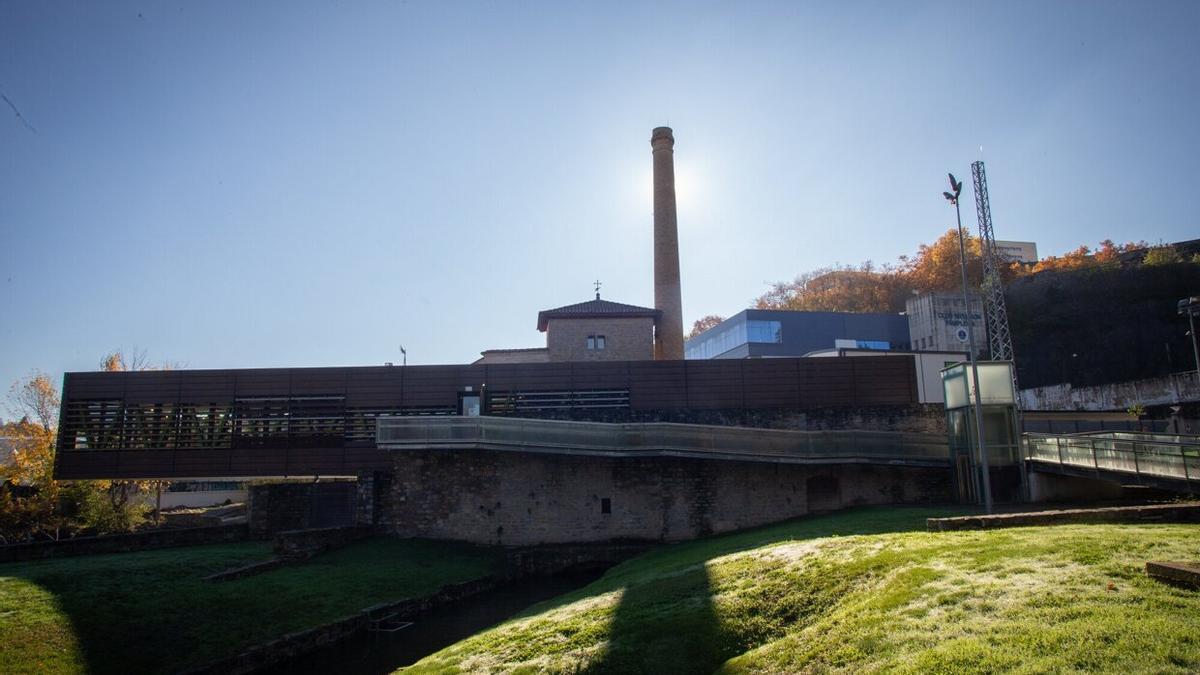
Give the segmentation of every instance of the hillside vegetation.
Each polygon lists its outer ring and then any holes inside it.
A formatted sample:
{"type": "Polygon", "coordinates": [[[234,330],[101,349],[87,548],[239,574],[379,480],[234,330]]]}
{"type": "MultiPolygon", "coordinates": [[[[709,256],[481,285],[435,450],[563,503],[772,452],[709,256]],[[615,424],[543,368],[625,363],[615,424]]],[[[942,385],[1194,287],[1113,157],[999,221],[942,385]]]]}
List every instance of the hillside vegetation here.
{"type": "Polygon", "coordinates": [[[1078,387],[1157,376],[1194,368],[1187,319],[1177,314],[1177,300],[1200,292],[1200,263],[1174,263],[1146,266],[1086,268],[1062,271],[1050,271],[1018,279],[1006,288],[1006,300],[1021,386],[1029,387],[1068,382],[1078,387]]]}
{"type": "Polygon", "coordinates": [[[1146,559],[1200,560],[1200,525],[1074,526],[952,533],[920,532],[929,510],[892,508],[805,519],[753,532],[666,547],[620,565],[586,588],[531,609],[514,619],[428,657],[405,672],[578,672],[601,673],[876,672],[945,673],[968,672],[1195,672],[1200,669],[1200,593],[1150,581],[1142,572],[1146,559]]]}

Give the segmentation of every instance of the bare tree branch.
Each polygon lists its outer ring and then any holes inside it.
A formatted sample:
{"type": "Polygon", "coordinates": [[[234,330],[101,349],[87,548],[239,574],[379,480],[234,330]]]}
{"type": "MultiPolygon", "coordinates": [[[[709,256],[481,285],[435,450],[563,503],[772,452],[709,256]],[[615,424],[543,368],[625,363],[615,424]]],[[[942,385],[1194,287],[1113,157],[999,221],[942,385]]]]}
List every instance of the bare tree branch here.
{"type": "Polygon", "coordinates": [[[0,97],[12,110],[14,114],[21,123],[25,127],[30,131],[36,134],[39,132],[30,124],[11,100],[0,90],[0,97]]]}

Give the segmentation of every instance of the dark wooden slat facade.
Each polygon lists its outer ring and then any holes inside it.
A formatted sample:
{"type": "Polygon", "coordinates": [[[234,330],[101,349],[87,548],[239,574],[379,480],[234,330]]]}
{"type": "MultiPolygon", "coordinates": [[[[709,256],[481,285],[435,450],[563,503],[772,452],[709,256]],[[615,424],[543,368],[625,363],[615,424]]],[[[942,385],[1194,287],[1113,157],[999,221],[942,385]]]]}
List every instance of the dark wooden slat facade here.
{"type": "MultiPolygon", "coordinates": [[[[626,407],[633,414],[650,411],[804,409],[856,406],[908,406],[917,403],[916,374],[911,358],[870,358],[770,359],[376,367],[157,371],[120,373],[78,372],[65,375],[56,475],[62,479],[323,475],[347,475],[390,468],[387,453],[374,447],[374,420],[379,415],[456,414],[462,392],[483,393],[485,411],[489,399],[553,401],[583,407],[626,407]]],[[[496,407],[497,415],[512,408],[496,407]]]]}

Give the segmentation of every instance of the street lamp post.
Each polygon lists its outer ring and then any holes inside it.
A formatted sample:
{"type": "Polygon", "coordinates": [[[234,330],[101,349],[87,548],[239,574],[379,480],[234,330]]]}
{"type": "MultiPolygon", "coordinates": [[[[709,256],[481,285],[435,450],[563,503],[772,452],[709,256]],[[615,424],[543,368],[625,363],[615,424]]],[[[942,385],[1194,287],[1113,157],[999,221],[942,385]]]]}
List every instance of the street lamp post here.
{"type": "Polygon", "coordinates": [[[1179,301],[1177,305],[1179,314],[1187,313],[1189,321],[1189,332],[1192,338],[1195,364],[1199,379],[1200,377],[1200,349],[1198,347],[1194,317],[1200,310],[1200,296],[1193,296],[1179,301]]]}
{"type": "Polygon", "coordinates": [[[961,181],[957,181],[953,175],[949,173],[949,179],[952,192],[943,192],[943,196],[955,207],[958,226],[962,287],[969,346],[969,361],[971,366],[974,392],[967,392],[972,395],[979,457],[983,499],[986,513],[990,514],[993,510],[992,498],[990,486],[988,459],[984,438],[982,412],[980,397],[980,384],[975,349],[973,322],[971,314],[967,275],[967,261],[965,251],[965,236],[961,220],[959,201],[962,185],[961,181]]]}

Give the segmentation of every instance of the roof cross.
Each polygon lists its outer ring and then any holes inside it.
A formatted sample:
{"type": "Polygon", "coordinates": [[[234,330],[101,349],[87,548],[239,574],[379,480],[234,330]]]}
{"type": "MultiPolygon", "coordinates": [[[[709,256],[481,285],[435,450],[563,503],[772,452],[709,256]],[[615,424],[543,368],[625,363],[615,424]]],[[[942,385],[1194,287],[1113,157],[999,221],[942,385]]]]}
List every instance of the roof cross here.
{"type": "Polygon", "coordinates": [[[596,299],[600,299],[600,289],[602,285],[601,280],[597,280],[594,282],[594,286],[596,294],[596,299]]]}

